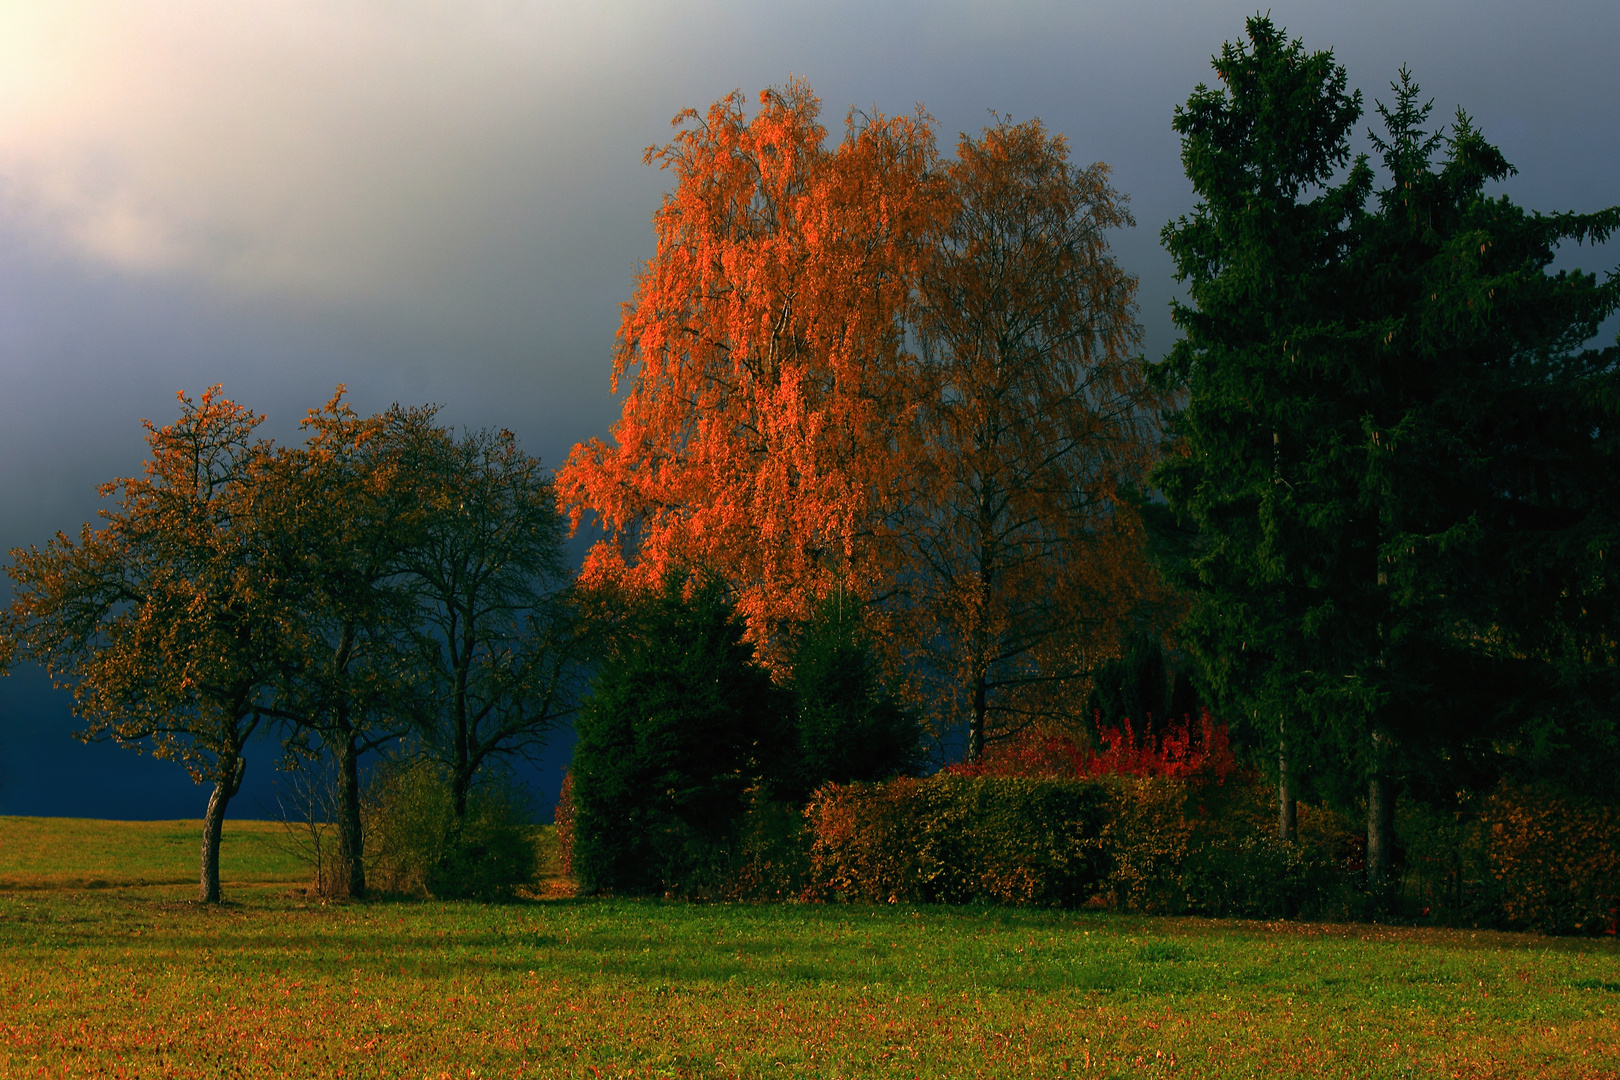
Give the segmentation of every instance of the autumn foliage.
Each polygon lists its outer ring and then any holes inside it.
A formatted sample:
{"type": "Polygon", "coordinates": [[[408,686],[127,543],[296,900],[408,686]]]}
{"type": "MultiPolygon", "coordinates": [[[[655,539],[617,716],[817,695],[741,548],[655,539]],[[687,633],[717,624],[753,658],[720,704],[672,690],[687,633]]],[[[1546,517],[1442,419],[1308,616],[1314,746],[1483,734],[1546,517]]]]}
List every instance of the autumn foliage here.
{"type": "Polygon", "coordinates": [[[557,482],[577,529],[589,516],[606,534],[585,560],[584,579],[649,589],[674,567],[699,567],[725,579],[765,661],[782,666],[784,632],[835,590],[867,604],[892,671],[903,671],[940,725],[970,722],[972,751],[1061,707],[1091,664],[1112,648],[1118,619],[1150,586],[1130,494],[1150,459],[1152,400],[1135,357],[1134,282],[1110,258],[1105,231],[1131,221],[1103,166],[1072,167],[1066,142],[1038,124],[1000,122],[941,163],[926,113],[896,117],[850,112],[843,139],[829,149],[814,94],[801,82],[765,92],[751,117],[740,94],[676,117],[677,136],[646,156],[676,176],[653,220],[659,243],[622,315],[612,381],[631,380],[612,439],[577,445],[557,482]]]}
{"type": "Polygon", "coordinates": [[[108,739],[178,761],[197,783],[212,786],[204,830],[199,892],[203,901],[219,900],[218,842],[226,806],[239,789],[245,765],[243,747],[262,721],[266,691],[279,669],[286,626],[281,616],[292,584],[285,568],[262,556],[258,522],[269,486],[266,445],[253,434],[262,417],[223,397],[216,385],[196,400],[180,395],[181,419],[163,427],[145,422],[150,456],[141,475],[102,484],[101,496],[117,498],[100,529],[85,525],[76,540],[61,532],[44,548],[16,549],[9,570],[17,594],[6,617],[5,637],[44,665],[58,685],[72,685],[83,740],[108,739]]]}
{"type": "Polygon", "coordinates": [[[612,381],[633,378],[611,445],[595,439],[576,447],[558,480],[577,527],[588,510],[608,535],[587,558],[583,577],[652,586],[677,566],[706,566],[722,572],[737,591],[738,608],[757,632],[782,619],[806,615],[814,599],[837,585],[868,596],[890,570],[876,539],[900,469],[909,457],[907,420],[914,408],[901,335],[930,233],[943,208],[928,117],[850,116],[843,141],[827,150],[817,100],[802,81],[762,94],[757,114],[748,118],[740,93],[716,103],[703,115],[687,109],[674,122],[685,126],[670,144],[647,151],[647,160],[675,172],[676,184],[654,217],[658,246],[623,311],[612,381]]]}
{"type": "Polygon", "coordinates": [[[1205,709],[1196,722],[1189,717],[1159,725],[1156,731],[1151,716],[1139,731],[1128,717],[1118,726],[1104,726],[1097,720],[1097,746],[1081,746],[1071,736],[1030,731],[994,746],[979,760],[950,765],[946,771],[956,775],[1088,778],[1113,775],[1222,782],[1238,768],[1226,725],[1216,723],[1205,709]]]}

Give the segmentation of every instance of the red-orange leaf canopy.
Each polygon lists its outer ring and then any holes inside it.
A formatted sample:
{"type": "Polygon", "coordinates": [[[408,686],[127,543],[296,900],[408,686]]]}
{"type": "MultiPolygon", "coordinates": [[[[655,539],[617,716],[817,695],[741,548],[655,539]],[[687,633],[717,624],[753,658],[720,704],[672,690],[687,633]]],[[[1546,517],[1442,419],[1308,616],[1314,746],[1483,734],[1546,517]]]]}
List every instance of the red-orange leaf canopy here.
{"type": "Polygon", "coordinates": [[[586,559],[585,579],[645,586],[676,565],[702,565],[720,573],[737,589],[738,606],[758,636],[783,619],[803,616],[814,598],[837,586],[866,596],[884,576],[880,526],[902,462],[915,387],[904,345],[905,317],[930,235],[943,211],[932,128],[925,114],[894,118],[851,114],[844,140],[829,150],[818,118],[819,100],[798,81],[764,93],[751,119],[739,92],[713,105],[704,117],[689,109],[673,121],[681,130],[666,147],[648,149],[647,158],[675,171],[677,183],[654,216],[658,244],[622,314],[612,385],[634,369],[634,379],[609,445],[597,439],[577,446],[558,478],[559,496],[571,506],[575,527],[590,510],[607,534],[586,559]]]}

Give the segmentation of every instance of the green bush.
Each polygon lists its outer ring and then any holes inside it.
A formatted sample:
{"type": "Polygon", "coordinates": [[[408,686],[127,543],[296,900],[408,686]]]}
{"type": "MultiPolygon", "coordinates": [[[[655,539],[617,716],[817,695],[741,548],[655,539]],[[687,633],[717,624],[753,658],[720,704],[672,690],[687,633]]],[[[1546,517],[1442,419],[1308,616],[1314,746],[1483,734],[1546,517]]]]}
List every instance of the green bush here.
{"type": "Polygon", "coordinates": [[[460,820],[454,815],[449,780],[442,768],[428,759],[400,758],[381,765],[368,784],[363,812],[372,880],[381,891],[445,898],[507,899],[534,881],[538,866],[532,803],[528,792],[506,771],[486,768],[469,793],[467,812],[460,820]]]}
{"type": "Polygon", "coordinates": [[[660,591],[640,601],[611,647],[577,721],[578,738],[571,770],[573,810],[572,868],[582,890],[631,894],[705,894],[724,890],[737,858],[734,845],[745,816],[761,790],[778,787],[791,768],[794,735],[787,697],[754,660],[752,646],[743,640],[744,628],[717,581],[674,575],[660,591]]]}

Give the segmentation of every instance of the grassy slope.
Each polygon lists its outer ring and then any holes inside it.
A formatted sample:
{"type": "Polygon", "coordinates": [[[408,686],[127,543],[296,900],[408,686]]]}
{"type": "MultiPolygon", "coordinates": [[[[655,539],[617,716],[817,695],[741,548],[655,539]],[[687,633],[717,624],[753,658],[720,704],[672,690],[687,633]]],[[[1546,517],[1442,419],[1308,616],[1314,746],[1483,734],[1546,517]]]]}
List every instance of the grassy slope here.
{"type": "Polygon", "coordinates": [[[1620,955],[1614,942],[1464,932],[1150,919],[1067,912],[819,906],[736,906],[588,900],[502,905],[411,903],[309,906],[279,886],[239,886],[223,909],[189,904],[189,887],[0,891],[0,1075],[273,1075],[780,1076],[1282,1076],[1620,1076],[1620,955]]]}
{"type": "MultiPolygon", "coordinates": [[[[114,822],[85,819],[0,817],[0,889],[95,887],[195,883],[199,877],[201,821],[114,822]]],[[[226,820],[221,851],[221,881],[261,883],[302,881],[309,875],[287,843],[286,828],[279,822],[226,820]]]]}

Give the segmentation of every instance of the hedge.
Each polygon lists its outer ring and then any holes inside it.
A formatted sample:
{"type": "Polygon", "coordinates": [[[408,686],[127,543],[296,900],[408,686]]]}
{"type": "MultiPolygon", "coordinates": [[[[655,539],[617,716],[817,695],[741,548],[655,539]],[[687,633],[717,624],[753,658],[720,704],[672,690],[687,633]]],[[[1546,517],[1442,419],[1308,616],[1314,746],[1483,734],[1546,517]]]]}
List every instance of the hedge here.
{"type": "Polygon", "coordinates": [[[883,784],[826,785],[816,792],[805,812],[812,834],[806,897],[884,902],[907,902],[1078,905],[1095,893],[1104,872],[1102,833],[1108,817],[1106,794],[1099,786],[1061,780],[1021,778],[962,778],[945,776],[922,780],[902,778],[883,784]]]}
{"type": "MultiPolygon", "coordinates": [[[[756,798],[724,866],[694,895],[717,899],[1098,906],[1120,911],[1221,916],[1357,918],[1372,910],[1361,888],[1365,843],[1359,821],[1323,808],[1300,806],[1298,841],[1285,845],[1274,838],[1274,790],[1256,778],[1231,777],[1222,783],[1162,777],[1045,778],[940,774],[930,778],[821,786],[804,809],[756,798]]],[[[1396,824],[1403,852],[1405,915],[1438,922],[1521,928],[1553,933],[1613,933],[1620,899],[1620,809],[1545,788],[1505,783],[1465,812],[1441,814],[1404,800],[1396,824]]]]}

